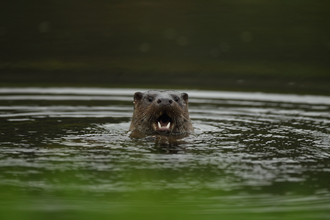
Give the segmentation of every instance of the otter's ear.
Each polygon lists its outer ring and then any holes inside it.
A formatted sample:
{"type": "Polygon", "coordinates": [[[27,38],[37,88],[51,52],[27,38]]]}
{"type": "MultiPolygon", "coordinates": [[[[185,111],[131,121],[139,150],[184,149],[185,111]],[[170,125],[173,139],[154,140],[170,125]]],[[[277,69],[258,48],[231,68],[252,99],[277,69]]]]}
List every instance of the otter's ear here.
{"type": "Polygon", "coordinates": [[[186,93],[181,93],[181,95],[183,99],[187,104],[188,102],[188,94],[186,93]]]}
{"type": "Polygon", "coordinates": [[[136,101],[140,101],[142,99],[143,95],[144,94],[140,92],[136,92],[134,95],[134,104],[136,101]]]}

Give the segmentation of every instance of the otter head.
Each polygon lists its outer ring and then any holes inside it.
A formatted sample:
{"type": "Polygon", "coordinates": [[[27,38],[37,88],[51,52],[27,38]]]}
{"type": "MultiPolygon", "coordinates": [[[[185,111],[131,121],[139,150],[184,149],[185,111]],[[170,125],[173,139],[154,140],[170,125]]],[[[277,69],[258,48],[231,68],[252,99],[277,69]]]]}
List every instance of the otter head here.
{"type": "Polygon", "coordinates": [[[132,120],[130,127],[130,131],[135,131],[147,133],[155,133],[178,134],[183,134],[192,132],[193,130],[192,124],[191,124],[188,111],[188,94],[171,91],[149,91],[144,93],[138,92],[134,93],[134,110],[132,120]]]}

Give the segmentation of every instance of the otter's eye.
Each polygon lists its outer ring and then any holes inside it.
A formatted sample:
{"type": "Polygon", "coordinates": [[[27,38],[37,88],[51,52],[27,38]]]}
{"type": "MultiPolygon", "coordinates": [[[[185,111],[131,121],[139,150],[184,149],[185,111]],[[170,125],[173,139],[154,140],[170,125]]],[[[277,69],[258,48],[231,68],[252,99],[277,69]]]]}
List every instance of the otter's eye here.
{"type": "Polygon", "coordinates": [[[154,101],[153,100],[153,97],[150,97],[149,95],[148,100],[150,102],[154,101]]]}
{"type": "Polygon", "coordinates": [[[177,97],[174,97],[174,101],[177,102],[179,101],[179,97],[175,96],[177,97]]]}

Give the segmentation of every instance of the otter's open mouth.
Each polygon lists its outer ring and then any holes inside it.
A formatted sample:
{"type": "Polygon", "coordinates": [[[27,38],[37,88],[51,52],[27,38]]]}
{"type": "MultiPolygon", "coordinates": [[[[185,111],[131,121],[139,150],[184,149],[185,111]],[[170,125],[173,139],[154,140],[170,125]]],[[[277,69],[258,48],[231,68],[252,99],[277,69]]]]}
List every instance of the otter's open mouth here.
{"type": "Polygon", "coordinates": [[[170,131],[170,129],[172,121],[170,117],[166,114],[162,114],[159,118],[158,116],[157,123],[157,130],[160,131],[170,131]]]}

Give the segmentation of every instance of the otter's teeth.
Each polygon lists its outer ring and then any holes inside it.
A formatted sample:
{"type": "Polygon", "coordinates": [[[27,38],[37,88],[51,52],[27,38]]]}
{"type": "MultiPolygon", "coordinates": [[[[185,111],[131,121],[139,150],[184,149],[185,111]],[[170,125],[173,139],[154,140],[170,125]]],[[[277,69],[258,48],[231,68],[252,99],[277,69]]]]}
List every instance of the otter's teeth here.
{"type": "MultiPolygon", "coordinates": [[[[164,128],[165,126],[162,126],[160,122],[158,122],[158,127],[160,128],[164,128]]],[[[167,125],[166,125],[166,129],[169,129],[170,128],[170,124],[171,124],[169,121],[167,125]]]]}

